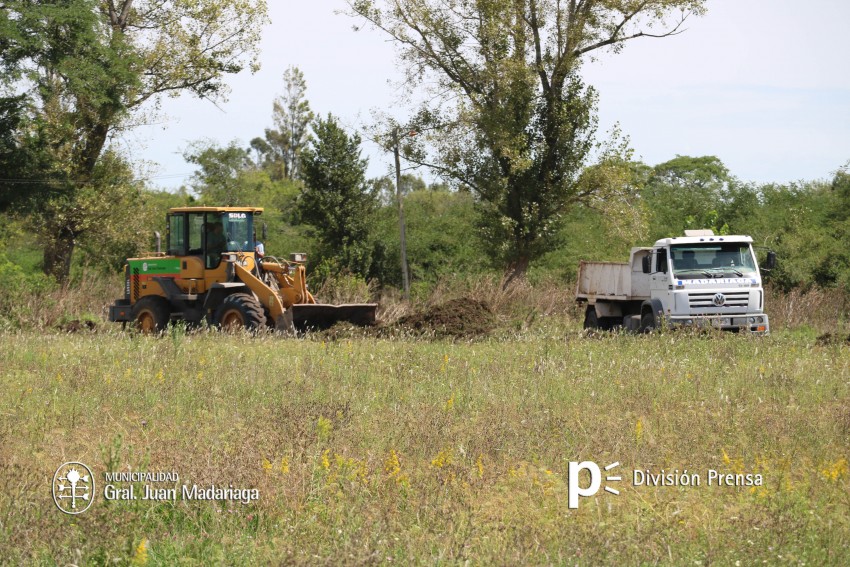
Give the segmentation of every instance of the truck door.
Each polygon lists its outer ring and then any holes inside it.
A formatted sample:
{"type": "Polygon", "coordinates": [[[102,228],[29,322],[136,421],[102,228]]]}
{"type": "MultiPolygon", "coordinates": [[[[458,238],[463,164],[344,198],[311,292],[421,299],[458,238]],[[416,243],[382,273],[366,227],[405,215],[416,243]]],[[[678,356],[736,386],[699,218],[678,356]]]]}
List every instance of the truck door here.
{"type": "Polygon", "coordinates": [[[660,299],[665,311],[672,308],[672,297],[670,273],[667,248],[663,247],[653,249],[652,264],[653,268],[651,276],[650,287],[650,297],[660,299]]]}

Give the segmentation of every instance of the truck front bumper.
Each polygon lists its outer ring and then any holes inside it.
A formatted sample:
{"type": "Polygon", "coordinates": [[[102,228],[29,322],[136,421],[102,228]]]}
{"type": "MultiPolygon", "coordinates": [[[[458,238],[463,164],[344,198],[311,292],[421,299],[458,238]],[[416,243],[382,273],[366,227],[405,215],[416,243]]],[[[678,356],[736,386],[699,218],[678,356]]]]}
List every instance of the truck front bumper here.
{"type": "Polygon", "coordinates": [[[752,314],[720,315],[665,316],[665,320],[671,325],[678,326],[712,327],[723,330],[752,332],[754,333],[765,334],[769,333],[770,328],[768,315],[763,313],[753,313],[752,314]]]}

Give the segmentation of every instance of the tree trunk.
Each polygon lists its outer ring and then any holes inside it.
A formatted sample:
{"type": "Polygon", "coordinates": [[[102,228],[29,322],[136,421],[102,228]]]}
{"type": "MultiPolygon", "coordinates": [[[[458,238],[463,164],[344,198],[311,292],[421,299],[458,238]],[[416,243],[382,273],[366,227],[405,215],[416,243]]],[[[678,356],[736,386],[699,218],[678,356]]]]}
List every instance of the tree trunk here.
{"type": "Polygon", "coordinates": [[[54,277],[59,283],[64,285],[67,281],[69,277],[73,253],[75,246],[75,237],[72,231],[65,228],[60,228],[57,234],[52,237],[45,245],[43,258],[43,269],[45,274],[54,277]]]}
{"type": "MultiPolygon", "coordinates": [[[[77,232],[73,229],[76,221],[66,220],[64,225],[54,227],[45,244],[43,255],[43,269],[45,274],[53,277],[62,285],[67,283],[70,273],[72,258],[75,247],[77,232]]],[[[76,177],[78,185],[89,182],[106,141],[110,129],[108,120],[102,120],[89,125],[87,133],[82,138],[85,142],[80,151],[75,157],[76,167],[76,177]]]]}
{"type": "Polygon", "coordinates": [[[523,254],[510,261],[507,267],[502,289],[506,290],[514,283],[524,279],[530,264],[530,256],[523,254]]]}

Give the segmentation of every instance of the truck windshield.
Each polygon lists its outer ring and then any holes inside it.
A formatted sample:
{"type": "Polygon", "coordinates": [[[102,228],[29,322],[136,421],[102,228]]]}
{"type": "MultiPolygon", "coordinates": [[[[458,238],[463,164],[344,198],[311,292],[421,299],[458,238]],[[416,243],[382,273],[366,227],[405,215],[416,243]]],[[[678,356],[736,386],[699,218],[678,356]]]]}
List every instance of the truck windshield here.
{"type": "Polygon", "coordinates": [[[674,277],[684,279],[731,277],[753,277],[756,273],[755,263],[749,243],[699,243],[695,244],[672,245],[671,249],[674,277]]]}
{"type": "Polygon", "coordinates": [[[247,212],[229,212],[221,214],[224,231],[226,235],[226,250],[231,252],[248,251],[253,251],[254,247],[253,240],[252,214],[247,212]]]}

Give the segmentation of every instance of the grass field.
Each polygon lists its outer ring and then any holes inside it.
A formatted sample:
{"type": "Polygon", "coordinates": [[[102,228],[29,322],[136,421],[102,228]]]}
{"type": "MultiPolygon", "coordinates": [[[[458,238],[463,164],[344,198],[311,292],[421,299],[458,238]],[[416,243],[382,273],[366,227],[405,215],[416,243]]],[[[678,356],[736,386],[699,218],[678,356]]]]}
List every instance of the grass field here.
{"type": "Polygon", "coordinates": [[[850,565],[850,349],[845,343],[819,344],[807,333],[780,332],[766,338],[678,333],[643,336],[586,337],[575,328],[544,323],[530,330],[472,342],[361,338],[330,340],[173,333],[156,339],[114,332],[94,334],[5,334],[0,337],[0,559],[8,563],[141,565],[274,564],[603,564],[750,565],[755,564],[850,565]],[[256,488],[261,498],[250,504],[197,501],[105,501],[101,490],[106,471],[177,471],[182,483],[256,488]],[[51,479],[57,466],[69,460],[86,462],[94,471],[99,493],[91,509],[77,517],[59,513],[51,499],[51,479]],[[567,508],[568,462],[586,460],[604,464],[620,461],[619,495],[601,492],[567,508]],[[699,473],[703,486],[632,486],[632,469],[699,473]],[[705,486],[707,469],[763,475],[763,487],[705,486]]]}

